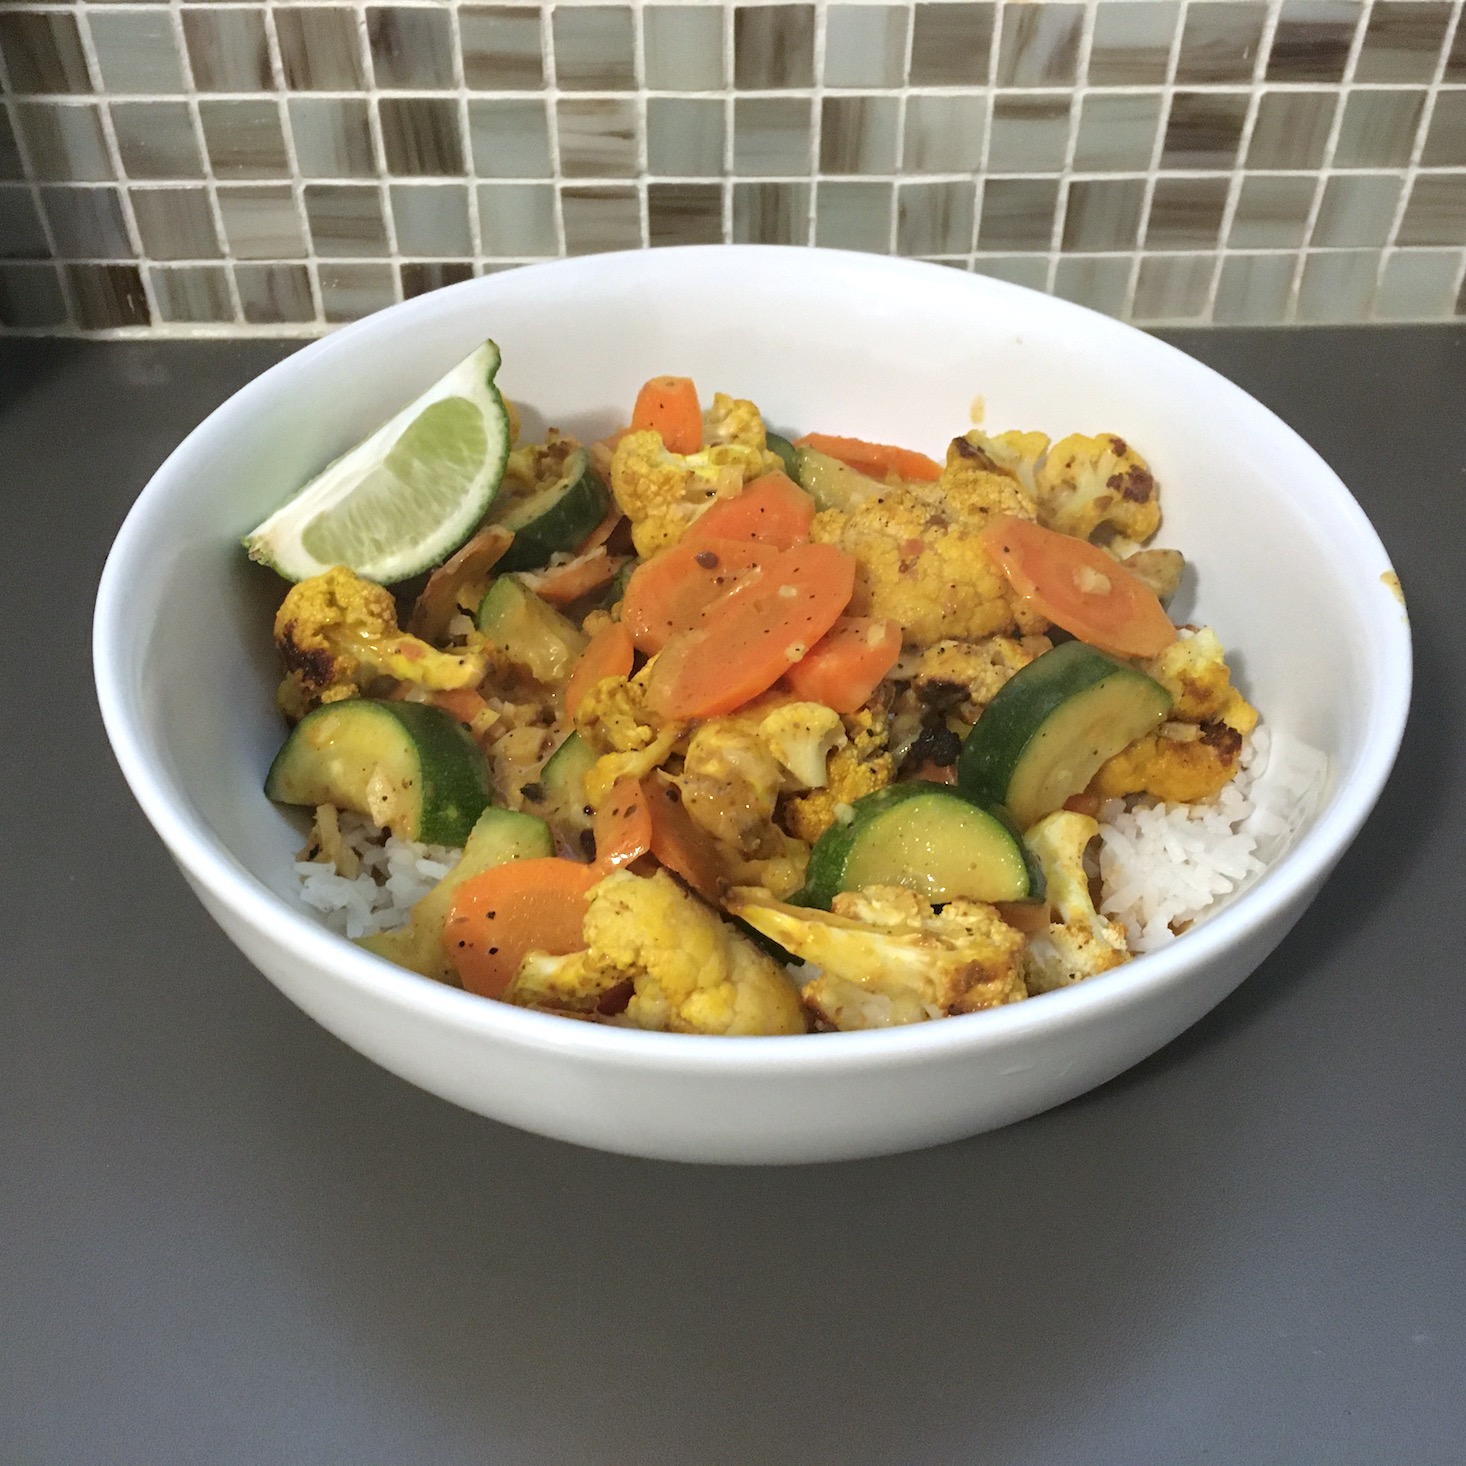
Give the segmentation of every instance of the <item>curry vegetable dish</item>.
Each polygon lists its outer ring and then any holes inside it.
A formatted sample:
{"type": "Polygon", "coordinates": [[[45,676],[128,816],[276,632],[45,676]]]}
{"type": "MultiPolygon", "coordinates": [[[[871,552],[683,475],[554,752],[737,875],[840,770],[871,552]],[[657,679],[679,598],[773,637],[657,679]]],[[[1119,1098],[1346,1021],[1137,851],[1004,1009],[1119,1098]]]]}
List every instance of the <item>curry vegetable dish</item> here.
{"type": "Polygon", "coordinates": [[[1152,545],[1161,523],[1160,489],[1138,449],[1122,436],[965,431],[939,462],[908,448],[819,433],[776,435],[758,405],[668,376],[642,387],[625,430],[586,444],[551,429],[543,442],[519,442],[514,409],[502,402],[503,463],[465,525],[394,590],[372,578],[373,564],[408,565],[389,542],[349,565],[275,559],[292,584],[273,621],[288,734],[266,780],[270,798],[314,812],[302,878],[368,890],[376,915],[360,942],[389,961],[487,998],[590,1022],[696,1034],[773,1035],[880,1027],[971,1013],[1087,980],[1131,959],[1133,942],[1106,901],[1096,856],[1103,818],[1135,808],[1210,809],[1242,769],[1257,714],[1233,685],[1221,643],[1207,627],[1176,627],[1165,610],[1185,569],[1180,553],[1152,545]]]}

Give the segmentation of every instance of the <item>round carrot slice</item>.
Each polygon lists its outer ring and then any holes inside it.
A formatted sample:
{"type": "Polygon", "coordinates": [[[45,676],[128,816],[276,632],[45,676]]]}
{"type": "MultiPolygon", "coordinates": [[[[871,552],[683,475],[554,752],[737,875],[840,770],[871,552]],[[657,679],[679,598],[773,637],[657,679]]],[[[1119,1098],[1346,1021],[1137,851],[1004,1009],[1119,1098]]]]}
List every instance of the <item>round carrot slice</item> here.
{"type": "Polygon", "coordinates": [[[1176,640],[1177,631],[1153,591],[1105,551],[1087,542],[1012,516],[998,516],[981,533],[985,550],[1006,576],[1013,591],[1051,621],[1084,642],[1121,656],[1152,657],[1176,640]]]}
{"type": "Polygon", "coordinates": [[[629,578],[622,604],[622,620],[638,649],[650,655],[659,651],[673,635],[695,626],[707,605],[731,589],[740,576],[762,563],[772,553],[770,547],[748,540],[711,538],[691,544],[684,539],[638,566],[629,578]]]}
{"type": "Polygon", "coordinates": [[[633,775],[625,775],[615,781],[595,815],[593,826],[597,866],[605,872],[629,864],[652,849],[653,820],[648,797],[640,781],[633,775]]]}
{"type": "Polygon", "coordinates": [[[632,430],[653,430],[659,433],[668,452],[683,455],[697,452],[702,446],[703,424],[696,386],[690,378],[671,376],[651,378],[639,391],[632,416],[632,430]]]}
{"type": "Polygon", "coordinates": [[[612,622],[593,635],[572,669],[565,688],[564,701],[567,716],[572,718],[585,694],[600,681],[608,677],[625,676],[631,672],[634,661],[634,649],[630,634],[622,622],[612,622]]]}
{"type": "Polygon", "coordinates": [[[784,680],[799,699],[820,703],[840,713],[852,713],[861,708],[898,659],[902,649],[902,630],[894,620],[843,615],[823,638],[815,644],[801,661],[790,667],[784,680]]]}
{"type": "Polygon", "coordinates": [[[879,482],[891,474],[902,479],[918,481],[935,481],[941,477],[941,466],[925,455],[910,449],[848,437],[810,432],[797,440],[796,446],[806,446],[835,459],[879,482]]]}
{"type": "Polygon", "coordinates": [[[753,480],[737,494],[716,502],[702,514],[684,534],[679,544],[699,544],[713,538],[760,541],[784,549],[807,539],[817,509],[813,498],[784,474],[776,471],[753,480]]]}

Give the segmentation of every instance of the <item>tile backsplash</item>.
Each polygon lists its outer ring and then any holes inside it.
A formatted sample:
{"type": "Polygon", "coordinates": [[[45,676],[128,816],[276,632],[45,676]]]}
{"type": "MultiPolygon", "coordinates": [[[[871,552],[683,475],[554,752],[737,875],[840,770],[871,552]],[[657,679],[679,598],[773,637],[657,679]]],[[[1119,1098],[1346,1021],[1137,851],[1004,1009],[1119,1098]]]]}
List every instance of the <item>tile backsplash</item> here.
{"type": "Polygon", "coordinates": [[[0,0],[0,330],[130,334],[312,333],[433,288],[536,260],[613,249],[725,241],[813,244],[917,256],[1019,282],[1140,322],[1244,323],[1437,320],[1466,315],[1466,30],[1460,0],[907,0],[903,3],[478,3],[474,0],[302,3],[291,0],[0,0]]]}

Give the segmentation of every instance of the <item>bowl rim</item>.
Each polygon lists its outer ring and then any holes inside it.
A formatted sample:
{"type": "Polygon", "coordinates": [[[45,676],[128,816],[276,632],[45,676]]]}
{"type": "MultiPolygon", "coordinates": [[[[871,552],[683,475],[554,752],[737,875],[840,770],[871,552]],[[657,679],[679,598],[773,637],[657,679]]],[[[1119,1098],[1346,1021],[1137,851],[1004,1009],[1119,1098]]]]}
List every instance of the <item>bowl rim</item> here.
{"type": "Polygon", "coordinates": [[[486,1000],[403,969],[351,943],[269,889],[211,831],[142,731],[128,679],[126,590],[175,482],[211,455],[209,444],[222,430],[243,424],[282,378],[399,332],[404,323],[504,292],[531,290],[547,275],[581,275],[700,267],[716,255],[719,272],[770,265],[782,271],[805,269],[867,287],[872,276],[943,275],[953,290],[1018,306],[1038,320],[1074,321],[1151,359],[1157,369],[1190,374],[1224,394],[1243,416],[1273,435],[1281,433],[1311,461],[1315,489],[1329,499],[1341,528],[1388,569],[1390,557],[1360,505],[1317,451],[1267,407],[1207,365],[1137,328],[1069,302],[996,279],[915,260],[798,246],[710,245],[624,251],[552,261],[475,279],[406,301],[322,336],[264,371],[208,414],[164,460],[135,500],[116,535],[99,581],[93,616],[94,678],[102,719],[115,758],[137,802],[185,874],[241,921],[367,997],[485,1039],[564,1057],[664,1072],[700,1071],[728,1075],[830,1074],[889,1067],[1006,1047],[1021,1036],[1081,1029],[1100,1016],[1146,1003],[1155,991],[1177,984],[1302,903],[1351,843],[1379,797],[1399,751],[1411,701],[1412,661],[1408,616],[1377,629],[1388,648],[1377,669],[1378,696],[1347,783],[1335,783],[1325,808],[1298,841],[1248,889],[1177,942],[1086,982],[978,1013],[889,1029],[783,1036],[737,1037],[653,1032],[580,1022],[486,1000]]]}

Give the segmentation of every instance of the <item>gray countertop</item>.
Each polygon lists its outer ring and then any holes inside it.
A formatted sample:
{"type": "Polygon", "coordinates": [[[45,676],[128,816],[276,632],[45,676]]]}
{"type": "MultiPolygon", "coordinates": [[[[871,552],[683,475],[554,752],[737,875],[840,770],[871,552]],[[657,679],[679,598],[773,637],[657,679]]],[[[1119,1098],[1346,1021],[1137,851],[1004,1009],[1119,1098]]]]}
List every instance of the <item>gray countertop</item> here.
{"type": "Polygon", "coordinates": [[[535,1138],[456,1110],[370,1065],[298,1013],[227,943],[195,902],[124,788],[106,746],[92,694],[88,632],[94,585],[114,529],[153,469],[207,410],[290,348],[280,343],[0,342],[0,559],[11,630],[3,640],[9,958],[0,977],[0,1461],[24,1466],[159,1463],[971,1463],[1458,1463],[1466,1457],[1466,976],[1461,933],[1466,855],[1462,736],[1466,640],[1455,630],[1466,525],[1466,327],[1176,334],[1173,338],[1276,409],[1331,460],[1374,520],[1405,584],[1416,638],[1416,703],[1401,759],[1374,817],[1302,923],[1233,998],[1153,1059],[1080,1101],[1001,1132],[915,1155],[822,1167],[724,1170],[625,1160],[535,1138]]]}

